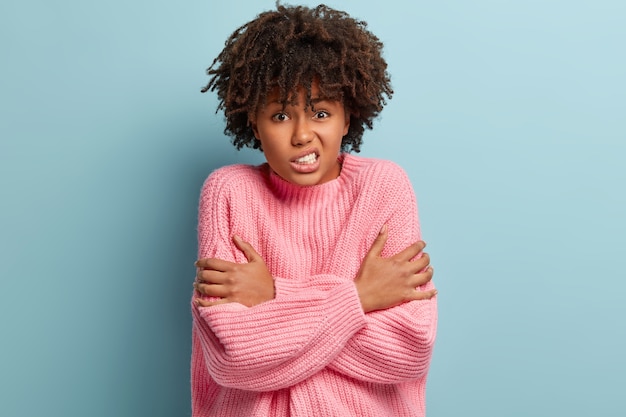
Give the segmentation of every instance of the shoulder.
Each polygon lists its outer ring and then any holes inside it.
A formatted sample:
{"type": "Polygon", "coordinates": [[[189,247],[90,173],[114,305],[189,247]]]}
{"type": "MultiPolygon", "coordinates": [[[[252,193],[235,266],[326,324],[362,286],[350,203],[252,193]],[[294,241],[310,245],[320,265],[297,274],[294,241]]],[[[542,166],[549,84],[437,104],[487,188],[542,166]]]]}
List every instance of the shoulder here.
{"type": "Polygon", "coordinates": [[[363,157],[350,154],[346,154],[344,161],[344,166],[352,172],[357,182],[372,187],[385,189],[402,188],[407,187],[412,188],[410,180],[405,170],[399,165],[393,161],[381,159],[363,157]]]}
{"type": "Polygon", "coordinates": [[[221,184],[244,183],[254,181],[260,178],[263,169],[263,165],[257,166],[242,164],[235,164],[221,167],[210,173],[204,184],[209,183],[221,184]]]}
{"type": "Polygon", "coordinates": [[[265,184],[266,170],[265,164],[257,166],[238,164],[221,167],[210,173],[204,182],[202,189],[202,198],[209,197],[225,196],[223,194],[244,193],[251,188],[259,188],[259,185],[265,184]]]}

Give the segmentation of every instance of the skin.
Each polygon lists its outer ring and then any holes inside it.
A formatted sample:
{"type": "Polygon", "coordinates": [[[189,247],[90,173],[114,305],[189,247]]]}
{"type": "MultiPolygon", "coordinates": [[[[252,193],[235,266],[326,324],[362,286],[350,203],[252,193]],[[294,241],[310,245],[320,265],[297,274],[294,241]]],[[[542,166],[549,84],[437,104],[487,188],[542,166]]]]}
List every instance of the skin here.
{"type": "Polygon", "coordinates": [[[423,251],[426,245],[424,241],[419,241],[409,246],[396,255],[386,258],[382,257],[381,253],[388,238],[387,227],[385,224],[362,262],[361,267],[355,279],[355,284],[364,312],[387,309],[411,301],[429,299],[437,294],[437,290],[419,291],[418,287],[431,281],[433,274],[433,269],[430,265],[429,255],[423,251]]]}
{"type": "MultiPolygon", "coordinates": [[[[283,106],[278,100],[278,92],[271,92],[266,105],[250,116],[251,125],[256,137],[260,141],[267,161],[272,170],[287,181],[304,186],[311,186],[330,181],[338,177],[341,167],[337,159],[340,151],[342,137],[349,131],[349,115],[342,102],[319,98],[317,85],[313,82],[312,89],[313,108],[304,109],[305,98],[303,89],[299,91],[298,104],[283,106]],[[317,155],[316,163],[303,167],[294,160],[311,153],[317,155]]],[[[436,295],[436,290],[420,291],[415,288],[432,280],[433,270],[429,265],[429,256],[422,252],[426,244],[422,241],[416,242],[392,257],[382,258],[381,253],[387,240],[387,227],[384,226],[363,261],[354,282],[364,312],[386,309],[414,300],[429,299],[436,295]]],[[[233,241],[236,246],[246,257],[249,262],[241,264],[214,258],[206,258],[196,261],[197,273],[194,285],[197,295],[195,302],[198,307],[205,307],[232,302],[237,302],[250,307],[275,298],[274,281],[263,259],[250,244],[235,235],[233,241]],[[214,301],[199,298],[203,295],[219,299],[214,301]]]]}
{"type": "Polygon", "coordinates": [[[199,298],[195,299],[197,306],[209,306],[231,302],[238,302],[249,307],[271,300],[275,297],[274,281],[263,259],[250,244],[244,241],[239,236],[233,236],[233,242],[245,255],[249,262],[240,264],[214,258],[206,258],[196,261],[197,272],[196,281],[194,287],[199,295],[204,295],[221,298],[217,301],[210,301],[199,298]]]}
{"type": "MultiPolygon", "coordinates": [[[[423,241],[416,242],[392,257],[385,258],[380,255],[387,240],[387,228],[383,227],[362,263],[360,270],[355,280],[355,284],[364,313],[385,309],[415,300],[429,299],[438,294],[436,290],[420,291],[415,288],[432,280],[433,273],[428,254],[422,252],[425,246],[423,241]],[[410,260],[421,253],[421,257],[413,261],[410,260]]],[[[240,264],[213,258],[206,258],[196,261],[197,274],[194,286],[198,294],[221,298],[216,301],[211,301],[196,297],[195,302],[198,307],[206,307],[231,302],[237,302],[250,307],[275,298],[273,279],[263,259],[250,244],[235,236],[233,240],[235,244],[246,256],[248,263],[240,264]]]]}
{"type": "Polygon", "coordinates": [[[305,186],[315,185],[330,181],[338,177],[341,168],[338,160],[342,139],[349,131],[349,115],[341,102],[320,98],[317,83],[313,83],[311,88],[312,106],[305,109],[303,104],[306,99],[304,90],[300,89],[298,97],[298,105],[283,106],[279,101],[279,93],[276,89],[269,94],[266,105],[258,110],[250,119],[255,137],[259,140],[266,159],[272,170],[284,179],[295,184],[305,186]],[[295,163],[296,159],[312,153],[317,155],[317,163],[309,165],[295,163]],[[311,172],[301,172],[314,167],[317,168],[311,172]]]}

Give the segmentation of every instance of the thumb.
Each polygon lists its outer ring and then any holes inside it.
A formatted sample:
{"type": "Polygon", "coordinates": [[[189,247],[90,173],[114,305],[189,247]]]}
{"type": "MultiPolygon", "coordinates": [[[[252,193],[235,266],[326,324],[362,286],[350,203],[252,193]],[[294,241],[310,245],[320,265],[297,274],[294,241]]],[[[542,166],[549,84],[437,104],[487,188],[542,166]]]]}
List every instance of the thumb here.
{"type": "Polygon", "coordinates": [[[238,236],[234,234],[233,240],[238,249],[242,251],[246,257],[249,263],[259,258],[260,256],[250,244],[246,242],[238,236]]]}
{"type": "Polygon", "coordinates": [[[388,237],[387,233],[388,229],[386,223],[381,229],[375,240],[372,245],[368,253],[368,256],[380,256],[384,247],[388,237]]]}

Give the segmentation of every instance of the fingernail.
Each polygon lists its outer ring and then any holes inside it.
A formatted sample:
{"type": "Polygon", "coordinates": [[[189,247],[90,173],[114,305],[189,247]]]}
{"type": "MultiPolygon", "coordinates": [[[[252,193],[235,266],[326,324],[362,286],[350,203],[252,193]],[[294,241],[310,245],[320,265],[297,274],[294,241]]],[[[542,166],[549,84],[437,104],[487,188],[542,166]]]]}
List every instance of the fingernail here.
{"type": "Polygon", "coordinates": [[[233,240],[238,243],[242,242],[241,241],[241,238],[237,235],[233,235],[233,240]]]}
{"type": "Polygon", "coordinates": [[[384,224],[381,229],[380,232],[380,234],[382,234],[386,233],[387,229],[387,224],[384,224]]]}

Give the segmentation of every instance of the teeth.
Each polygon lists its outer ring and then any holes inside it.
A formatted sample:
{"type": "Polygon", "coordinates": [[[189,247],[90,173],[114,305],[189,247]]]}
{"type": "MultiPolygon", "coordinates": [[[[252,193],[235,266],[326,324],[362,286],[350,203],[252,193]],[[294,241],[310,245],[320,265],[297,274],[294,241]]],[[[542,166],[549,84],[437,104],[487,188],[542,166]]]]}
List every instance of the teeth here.
{"type": "Polygon", "coordinates": [[[294,161],[297,163],[300,164],[311,164],[315,162],[317,158],[315,153],[311,153],[294,161]]]}

